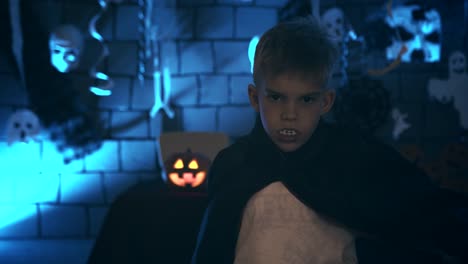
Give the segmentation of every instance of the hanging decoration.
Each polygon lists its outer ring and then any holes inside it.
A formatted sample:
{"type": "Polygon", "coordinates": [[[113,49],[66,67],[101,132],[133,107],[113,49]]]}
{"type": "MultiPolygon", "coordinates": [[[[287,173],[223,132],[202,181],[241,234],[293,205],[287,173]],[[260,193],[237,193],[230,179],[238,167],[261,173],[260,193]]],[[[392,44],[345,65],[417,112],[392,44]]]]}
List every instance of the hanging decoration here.
{"type": "Polygon", "coordinates": [[[90,87],[89,90],[96,95],[101,96],[108,96],[112,94],[111,90],[113,86],[113,82],[111,78],[106,74],[97,70],[97,68],[109,54],[108,46],[104,42],[102,35],[96,30],[96,23],[102,16],[106,11],[108,7],[108,2],[105,0],[97,0],[101,8],[98,14],[94,16],[91,20],[89,24],[89,32],[93,38],[97,40],[101,44],[102,52],[97,61],[95,65],[91,68],[89,73],[91,77],[95,80],[95,84],[90,87]]]}
{"type": "Polygon", "coordinates": [[[453,102],[454,107],[459,111],[460,124],[463,129],[468,130],[468,104],[466,103],[468,96],[468,89],[467,85],[468,81],[468,76],[466,69],[467,64],[465,55],[460,51],[453,51],[449,57],[448,66],[448,80],[432,79],[429,80],[427,89],[430,97],[440,102],[445,103],[453,102]]]}
{"type": "Polygon", "coordinates": [[[7,125],[7,132],[6,130],[7,138],[7,142],[9,146],[16,142],[20,142],[27,143],[31,141],[37,141],[41,128],[39,119],[33,111],[27,109],[23,109],[15,112],[9,117],[7,125]]]}
{"type": "Polygon", "coordinates": [[[149,42],[146,40],[149,40],[148,33],[150,33],[150,27],[151,21],[149,16],[152,9],[152,0],[138,0],[138,5],[139,9],[138,12],[138,22],[139,20],[138,27],[139,36],[138,47],[138,68],[137,77],[139,81],[140,88],[144,89],[144,82],[146,69],[145,64],[151,53],[147,53],[149,42]],[[148,8],[146,7],[148,3],[148,8]]]}
{"type": "MultiPolygon", "coordinates": [[[[348,52],[348,42],[351,40],[358,40],[357,36],[349,22],[346,18],[342,9],[337,7],[333,7],[325,11],[320,18],[320,22],[324,25],[332,39],[336,44],[339,48],[340,53],[339,62],[336,66],[332,73],[332,77],[330,81],[330,85],[334,88],[338,88],[343,86],[347,83],[348,79],[347,72],[348,62],[347,58],[348,52]]],[[[317,3],[313,4],[317,6],[317,3]]]]}
{"type": "Polygon", "coordinates": [[[83,45],[84,42],[83,37],[80,31],[76,26],[70,24],[60,25],[51,32],[49,40],[50,57],[50,61],[53,66],[57,70],[62,73],[66,73],[76,69],[79,65],[80,58],[83,45]]]}
{"type": "Polygon", "coordinates": [[[250,62],[251,68],[251,73],[253,73],[253,71],[255,55],[256,48],[258,44],[260,38],[257,35],[253,37],[249,43],[248,52],[248,57],[250,62]]]}
{"type": "Polygon", "coordinates": [[[20,76],[23,86],[25,86],[25,78],[23,60],[23,35],[21,22],[20,1],[16,0],[9,0],[11,30],[12,34],[12,41],[11,46],[16,62],[16,63],[20,76]]]}
{"type": "MultiPolygon", "coordinates": [[[[153,119],[162,110],[171,119],[175,117],[174,111],[170,108],[171,86],[171,76],[169,68],[165,66],[161,68],[159,46],[158,41],[166,37],[160,34],[158,23],[152,21],[152,19],[163,12],[155,13],[158,9],[153,0],[146,0],[145,17],[144,21],[140,23],[144,28],[146,38],[140,40],[142,48],[140,55],[140,66],[145,64],[148,59],[152,58],[153,74],[154,104],[150,111],[150,115],[153,119]]],[[[168,22],[167,27],[173,27],[168,22]]],[[[144,78],[140,80],[140,74],[139,76],[140,81],[144,81],[144,78]]],[[[140,70],[145,69],[140,67],[140,70]]],[[[143,72],[141,76],[144,77],[143,72]]]]}
{"type": "Polygon", "coordinates": [[[390,60],[395,60],[400,57],[402,62],[424,62],[431,63],[440,61],[441,41],[441,20],[438,11],[434,9],[423,8],[417,5],[404,5],[391,8],[384,20],[389,26],[397,31],[397,38],[393,39],[391,45],[386,48],[386,57],[390,60]],[[408,51],[401,52],[404,45],[408,51]]]}
{"type": "Polygon", "coordinates": [[[375,130],[384,124],[390,115],[391,106],[389,94],[383,86],[382,82],[377,80],[372,80],[365,77],[357,80],[350,80],[346,88],[347,89],[342,89],[342,92],[337,94],[336,103],[333,112],[336,121],[342,125],[359,128],[363,132],[369,134],[373,134],[375,130]]]}
{"type": "Polygon", "coordinates": [[[411,124],[410,124],[406,122],[406,117],[407,119],[408,115],[409,114],[403,113],[402,114],[398,108],[393,108],[391,114],[394,123],[392,132],[392,136],[395,141],[397,141],[402,133],[411,127],[411,124]]]}

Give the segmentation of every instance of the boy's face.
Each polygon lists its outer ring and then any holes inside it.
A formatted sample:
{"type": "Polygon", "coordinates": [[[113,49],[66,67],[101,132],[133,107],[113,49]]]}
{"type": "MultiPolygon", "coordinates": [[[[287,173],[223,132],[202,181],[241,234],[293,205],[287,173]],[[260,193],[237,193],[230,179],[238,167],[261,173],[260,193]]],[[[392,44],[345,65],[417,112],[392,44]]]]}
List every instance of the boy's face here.
{"type": "Polygon", "coordinates": [[[250,84],[248,88],[249,99],[252,106],[260,115],[264,129],[275,145],[285,152],[291,152],[296,150],[308,141],[315,130],[322,115],[328,112],[331,108],[334,102],[335,94],[333,91],[324,89],[313,82],[300,78],[295,75],[283,74],[263,82],[259,87],[250,84]]]}

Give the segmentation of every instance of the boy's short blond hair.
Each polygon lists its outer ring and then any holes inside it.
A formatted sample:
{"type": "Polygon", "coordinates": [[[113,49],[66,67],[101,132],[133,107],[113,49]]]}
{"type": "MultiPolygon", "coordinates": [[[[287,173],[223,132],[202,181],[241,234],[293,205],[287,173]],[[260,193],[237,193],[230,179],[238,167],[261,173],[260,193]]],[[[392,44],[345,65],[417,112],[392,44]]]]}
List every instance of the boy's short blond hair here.
{"type": "Polygon", "coordinates": [[[336,60],[338,52],[336,46],[331,39],[325,28],[317,21],[311,17],[306,18],[300,18],[278,24],[263,34],[256,48],[253,75],[255,85],[259,86],[262,81],[286,73],[298,74],[302,78],[306,78],[315,82],[322,87],[326,87],[336,60]]]}

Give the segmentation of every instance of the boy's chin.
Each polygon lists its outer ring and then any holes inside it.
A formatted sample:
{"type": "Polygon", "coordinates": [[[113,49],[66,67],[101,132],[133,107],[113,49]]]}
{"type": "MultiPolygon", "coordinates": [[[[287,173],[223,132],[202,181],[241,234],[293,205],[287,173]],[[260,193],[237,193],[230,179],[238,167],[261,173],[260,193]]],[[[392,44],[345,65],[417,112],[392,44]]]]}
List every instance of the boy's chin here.
{"type": "Polygon", "coordinates": [[[298,142],[286,142],[276,141],[275,144],[281,151],[286,152],[293,152],[300,148],[302,144],[301,144],[298,142]]]}

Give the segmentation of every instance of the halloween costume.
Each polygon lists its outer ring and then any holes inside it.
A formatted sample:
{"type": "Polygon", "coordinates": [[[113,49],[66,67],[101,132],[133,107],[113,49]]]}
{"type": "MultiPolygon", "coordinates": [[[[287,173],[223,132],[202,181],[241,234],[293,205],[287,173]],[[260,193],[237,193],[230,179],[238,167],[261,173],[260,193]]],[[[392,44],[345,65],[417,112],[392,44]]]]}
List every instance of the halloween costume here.
{"type": "Polygon", "coordinates": [[[240,139],[234,144],[220,152],[212,165],[208,178],[209,202],[201,227],[192,263],[233,263],[244,208],[253,195],[272,183],[279,181],[300,201],[320,214],[332,219],[358,234],[356,241],[356,252],[359,263],[441,263],[440,250],[452,256],[461,256],[468,251],[468,247],[466,227],[451,212],[452,207],[467,205],[456,195],[442,191],[432,185],[428,177],[394,150],[370,137],[362,136],[355,131],[321,121],[311,138],[296,151],[289,153],[282,153],[266,135],[258,118],[255,127],[249,135],[240,139]]]}

